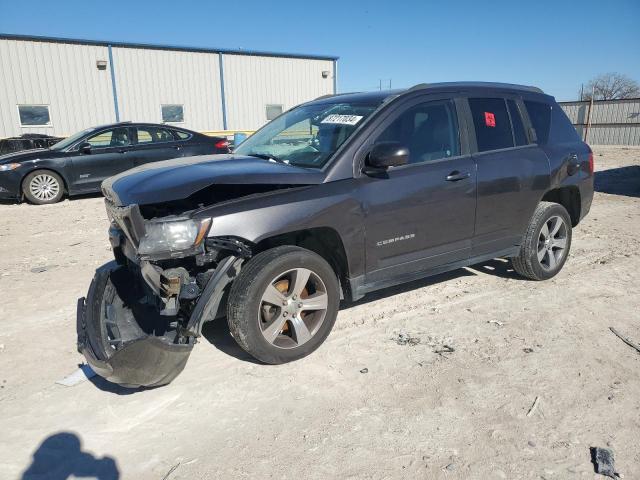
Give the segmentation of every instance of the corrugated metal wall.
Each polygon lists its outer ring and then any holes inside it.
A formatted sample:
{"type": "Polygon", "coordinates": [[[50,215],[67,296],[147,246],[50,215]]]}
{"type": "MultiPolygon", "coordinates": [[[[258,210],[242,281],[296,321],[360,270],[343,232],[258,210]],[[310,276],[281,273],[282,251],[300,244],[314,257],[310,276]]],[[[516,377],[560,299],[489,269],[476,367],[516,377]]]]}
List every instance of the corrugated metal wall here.
{"type": "Polygon", "coordinates": [[[98,46],[7,40],[0,40],[0,138],[28,133],[44,133],[54,135],[64,135],[73,133],[86,127],[115,121],[110,70],[98,70],[95,62],[99,60],[108,61],[108,47],[98,46]],[[51,127],[21,127],[17,108],[19,104],[49,105],[51,127]]]}
{"type": "Polygon", "coordinates": [[[59,136],[65,136],[86,128],[117,121],[111,73],[113,67],[120,120],[162,122],[161,104],[176,104],[184,106],[184,127],[200,131],[224,130],[220,59],[222,54],[227,125],[228,130],[254,130],[266,123],[266,105],[282,105],[283,110],[334,91],[334,61],[321,58],[301,58],[209,51],[193,51],[171,48],[117,45],[111,47],[113,62],[111,66],[108,45],[85,44],[81,41],[12,39],[0,37],[0,138],[28,133],[42,133],[59,136]],[[45,127],[22,127],[18,113],[17,104],[48,105],[52,124],[45,127]],[[95,64],[99,60],[107,62],[107,69],[99,70],[95,64]]]}
{"type": "Polygon", "coordinates": [[[113,47],[113,58],[116,81],[120,120],[143,121],[162,123],[161,104],[177,104],[184,106],[184,122],[178,125],[191,129],[201,131],[222,129],[222,108],[218,54],[207,53],[113,47]]]}
{"type": "MultiPolygon", "coordinates": [[[[640,99],[623,99],[625,100],[594,101],[591,116],[591,124],[586,141],[591,144],[612,145],[640,145],[640,99]]],[[[589,101],[576,101],[574,102],[560,102],[561,106],[584,140],[588,119],[589,101]]]]}
{"type": "Polygon", "coordinates": [[[298,104],[320,96],[333,93],[333,62],[329,61],[288,58],[247,56],[224,54],[223,59],[223,66],[225,81],[225,94],[227,105],[228,128],[254,130],[266,123],[266,104],[282,105],[284,111],[298,104]],[[327,78],[322,77],[322,71],[330,72],[327,78]]]}

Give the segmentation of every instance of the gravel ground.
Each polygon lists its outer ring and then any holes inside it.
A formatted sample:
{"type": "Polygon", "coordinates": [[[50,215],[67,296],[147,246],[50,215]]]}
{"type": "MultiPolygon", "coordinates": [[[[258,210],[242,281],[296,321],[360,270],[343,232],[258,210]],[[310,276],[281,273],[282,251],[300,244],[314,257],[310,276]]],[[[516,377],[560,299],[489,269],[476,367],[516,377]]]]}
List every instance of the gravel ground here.
{"type": "Polygon", "coordinates": [[[316,478],[545,479],[598,478],[590,461],[589,446],[609,447],[614,451],[617,469],[628,479],[640,478],[640,354],[609,332],[611,326],[640,343],[640,148],[596,147],[597,191],[591,213],[575,230],[571,255],[562,273],[548,282],[532,282],[517,278],[507,261],[498,260],[377,293],[342,309],[328,342],[310,357],[286,366],[257,365],[235,346],[223,322],[210,325],[182,374],[169,386],[141,391],[126,390],[97,378],[69,388],[53,383],[76,370],[82,358],[75,350],[75,299],[85,295],[95,268],[111,259],[106,233],[107,223],[101,197],[81,198],[46,207],[0,204],[0,412],[0,478],[61,478],[74,477],[110,479],[316,478]]]}

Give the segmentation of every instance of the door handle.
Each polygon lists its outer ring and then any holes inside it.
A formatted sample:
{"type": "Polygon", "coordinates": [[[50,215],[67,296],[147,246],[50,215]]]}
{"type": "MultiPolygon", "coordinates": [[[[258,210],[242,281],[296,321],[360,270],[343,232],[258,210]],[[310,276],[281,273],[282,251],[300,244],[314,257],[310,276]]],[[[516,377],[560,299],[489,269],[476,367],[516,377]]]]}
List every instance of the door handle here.
{"type": "Polygon", "coordinates": [[[181,146],[174,146],[172,147],[176,150],[180,150],[181,148],[181,146]]]}
{"type": "Polygon", "coordinates": [[[120,149],[122,150],[118,150],[118,153],[122,154],[127,153],[128,150],[124,149],[120,149]]]}
{"type": "Polygon", "coordinates": [[[465,172],[463,173],[456,170],[452,172],[446,177],[446,181],[450,181],[453,182],[462,180],[466,179],[470,177],[470,173],[469,172],[465,172]]]}

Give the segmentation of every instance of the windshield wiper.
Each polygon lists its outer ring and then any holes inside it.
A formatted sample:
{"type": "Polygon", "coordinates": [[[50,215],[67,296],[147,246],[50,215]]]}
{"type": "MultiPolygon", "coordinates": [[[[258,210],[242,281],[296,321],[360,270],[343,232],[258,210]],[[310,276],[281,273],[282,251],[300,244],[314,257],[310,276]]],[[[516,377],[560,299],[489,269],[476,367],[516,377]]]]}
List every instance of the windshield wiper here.
{"type": "Polygon", "coordinates": [[[287,164],[288,166],[289,162],[287,161],[272,155],[257,153],[252,153],[248,155],[254,157],[255,157],[279,163],[287,164]]]}

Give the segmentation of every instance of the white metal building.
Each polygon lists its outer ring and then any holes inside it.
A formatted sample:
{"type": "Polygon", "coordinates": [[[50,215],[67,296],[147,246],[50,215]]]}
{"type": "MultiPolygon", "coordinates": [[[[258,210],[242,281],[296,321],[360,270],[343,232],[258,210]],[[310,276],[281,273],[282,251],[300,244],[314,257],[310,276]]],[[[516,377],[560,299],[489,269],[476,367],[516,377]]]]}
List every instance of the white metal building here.
{"type": "Polygon", "coordinates": [[[125,120],[173,124],[200,131],[254,130],[290,107],[317,97],[336,92],[337,76],[337,57],[237,50],[211,49],[96,41],[0,34],[0,138],[30,133],[43,133],[58,136],[65,136],[88,127],[125,120]]]}

